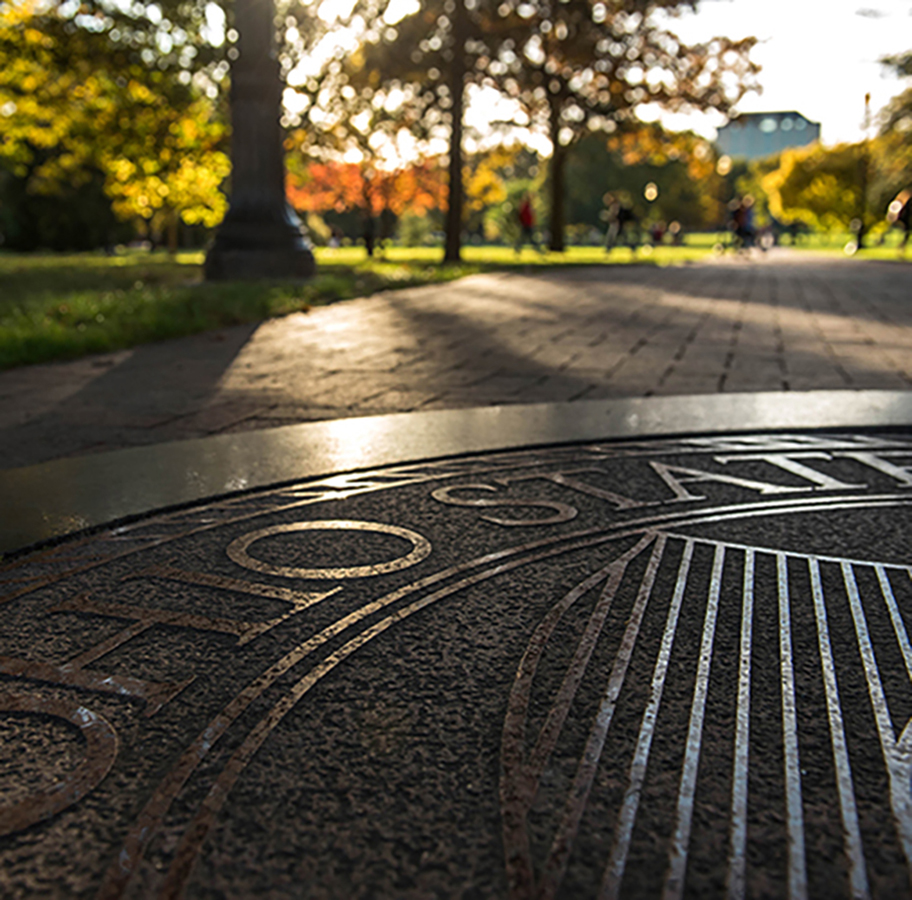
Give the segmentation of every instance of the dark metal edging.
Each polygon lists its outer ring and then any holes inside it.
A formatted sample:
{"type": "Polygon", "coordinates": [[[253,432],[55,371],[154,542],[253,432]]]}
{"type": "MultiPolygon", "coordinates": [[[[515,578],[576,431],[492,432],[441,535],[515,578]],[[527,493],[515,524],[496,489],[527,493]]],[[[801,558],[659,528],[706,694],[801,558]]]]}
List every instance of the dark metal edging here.
{"type": "Polygon", "coordinates": [[[892,428],[912,425],[912,392],[861,390],[696,395],[474,408],[343,419],[169,443],[57,460],[33,466],[0,471],[0,553],[6,553],[112,522],[212,497],[315,476],[458,455],[591,441],[717,433],[822,429],[892,428]]]}

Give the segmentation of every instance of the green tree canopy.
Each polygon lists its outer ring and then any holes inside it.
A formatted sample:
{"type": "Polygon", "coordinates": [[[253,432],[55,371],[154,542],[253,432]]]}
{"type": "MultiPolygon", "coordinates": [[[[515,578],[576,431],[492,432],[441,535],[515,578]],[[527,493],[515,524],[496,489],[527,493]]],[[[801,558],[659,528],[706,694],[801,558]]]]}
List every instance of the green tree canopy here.
{"type": "MultiPolygon", "coordinates": [[[[902,190],[912,188],[912,86],[908,86],[892,98],[879,113],[879,136],[876,144],[879,151],[877,173],[874,184],[875,200],[880,205],[888,203],[902,190]]],[[[912,51],[904,54],[882,58],[882,62],[907,81],[912,77],[912,51]]]]}
{"type": "Polygon", "coordinates": [[[504,0],[497,12],[510,26],[510,38],[501,42],[498,53],[486,62],[485,78],[522,106],[526,121],[543,124],[553,145],[550,166],[551,249],[559,251],[564,247],[565,169],[571,148],[587,135],[597,132],[613,133],[623,123],[635,123],[637,107],[648,103],[671,109],[715,109],[727,112],[754,85],[758,68],[748,58],[756,39],[731,40],[722,36],[704,44],[686,45],[663,24],[662,14],[696,7],[696,0],[625,0],[619,3],[594,0],[504,0]]]}
{"type": "Polygon", "coordinates": [[[424,0],[419,10],[390,25],[390,3],[386,0],[363,0],[355,5],[355,18],[367,26],[359,51],[351,55],[341,72],[351,92],[348,102],[385,109],[396,117],[398,127],[407,127],[415,137],[424,142],[445,133],[448,137],[448,189],[445,232],[445,260],[456,261],[460,255],[460,236],[463,223],[464,183],[463,120],[467,86],[483,82],[485,65],[495,52],[506,30],[492,0],[424,0]]]}
{"type": "Polygon", "coordinates": [[[193,33],[162,15],[170,9],[187,21],[200,22],[192,7],[138,5],[134,16],[96,4],[18,2],[0,7],[0,163],[34,195],[52,195],[100,177],[117,213],[123,217],[140,217],[157,227],[173,227],[178,216],[186,222],[212,224],[222,217],[225,202],[217,187],[228,173],[228,160],[223,150],[225,131],[217,105],[218,85],[227,70],[219,50],[204,39],[199,26],[193,33]]]}
{"type": "Polygon", "coordinates": [[[517,126],[543,128],[551,138],[550,185],[551,247],[563,249],[565,170],[569,149],[587,134],[612,131],[621,123],[634,121],[637,107],[647,102],[670,108],[728,109],[753,85],[757,69],[748,59],[754,38],[735,41],[720,37],[706,44],[687,46],[661,23],[661,14],[697,6],[694,0],[426,0],[418,11],[393,25],[383,25],[388,6],[381,0],[364,0],[357,13],[369,27],[360,51],[348,60],[349,82],[359,98],[367,91],[399,90],[425,132],[444,123],[450,135],[450,194],[446,258],[458,258],[458,234],[462,219],[462,117],[466,87],[471,84],[494,87],[517,104],[517,126]]]}
{"type": "Polygon", "coordinates": [[[848,229],[852,221],[860,217],[864,207],[862,167],[865,163],[861,145],[844,143],[829,148],[816,143],[807,147],[788,149],[782,153],[779,167],[763,179],[763,186],[769,197],[770,212],[778,219],[785,222],[801,221],[812,228],[824,231],[843,231],[848,229]]]}
{"type": "Polygon", "coordinates": [[[585,224],[604,229],[605,194],[628,196],[637,218],[645,221],[677,222],[685,229],[715,228],[724,220],[725,185],[716,171],[716,155],[707,141],[692,133],[671,133],[659,125],[626,123],[610,136],[593,132],[574,145],[572,163],[567,170],[566,211],[568,224],[585,224]],[[658,193],[653,200],[647,200],[644,193],[648,184],[654,184],[658,193]]]}

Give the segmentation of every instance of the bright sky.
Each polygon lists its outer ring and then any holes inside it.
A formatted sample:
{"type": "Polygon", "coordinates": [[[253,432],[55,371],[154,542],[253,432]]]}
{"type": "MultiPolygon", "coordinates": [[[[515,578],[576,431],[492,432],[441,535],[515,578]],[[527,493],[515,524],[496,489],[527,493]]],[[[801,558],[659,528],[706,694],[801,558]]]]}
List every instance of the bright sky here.
{"type": "MultiPolygon", "coordinates": [[[[889,72],[877,61],[881,56],[912,50],[912,0],[700,0],[698,10],[668,19],[666,26],[687,43],[706,42],[718,34],[734,39],[755,35],[759,40],[751,55],[762,67],[759,78],[763,94],[748,93],[739,104],[738,112],[755,112],[796,110],[822,126],[822,140],[829,144],[862,139],[866,92],[871,94],[871,117],[908,84],[889,72]]],[[[511,119],[515,108],[510,103],[498,98],[493,91],[471,91],[465,119],[470,131],[467,147],[474,148],[471,129],[484,136],[492,119],[511,119]]],[[[712,139],[725,118],[718,114],[669,114],[640,107],[642,119],[660,118],[667,127],[678,130],[691,129],[712,139]]],[[[350,9],[353,0],[323,0],[320,13],[329,21],[350,9]]],[[[392,23],[415,9],[419,0],[394,0],[387,20],[392,23]]],[[[544,154],[550,153],[550,143],[544,135],[524,135],[523,140],[544,154]]],[[[323,54],[318,47],[311,61],[300,68],[302,78],[323,54]]],[[[325,54],[346,40],[338,35],[328,38],[325,54]]],[[[445,153],[445,141],[432,149],[445,153]]]]}
{"type": "MultiPolygon", "coordinates": [[[[746,95],[739,105],[740,112],[795,110],[822,124],[822,140],[829,144],[863,138],[864,96],[870,92],[872,115],[904,87],[903,81],[885,71],[877,61],[882,56],[912,50],[912,0],[701,0],[696,14],[685,14],[671,23],[671,28],[687,43],[703,42],[718,34],[733,38],[755,36],[760,40],[751,57],[763,67],[759,77],[764,93],[746,95]]],[[[711,137],[715,135],[711,127],[722,123],[719,117],[698,115],[690,116],[661,116],[666,125],[678,129],[692,128],[711,137]]]]}

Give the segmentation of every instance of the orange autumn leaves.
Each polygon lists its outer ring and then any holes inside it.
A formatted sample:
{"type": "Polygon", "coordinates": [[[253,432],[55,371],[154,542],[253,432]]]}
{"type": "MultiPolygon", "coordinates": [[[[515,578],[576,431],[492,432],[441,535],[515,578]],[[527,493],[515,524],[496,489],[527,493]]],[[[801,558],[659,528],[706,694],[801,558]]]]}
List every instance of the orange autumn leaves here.
{"type": "Polygon", "coordinates": [[[446,173],[437,160],[429,160],[414,165],[394,170],[380,170],[368,168],[358,163],[328,162],[312,162],[302,174],[294,173],[289,174],[286,190],[289,201],[297,211],[319,213],[360,209],[376,216],[386,209],[398,216],[408,212],[421,216],[433,209],[445,209],[446,191],[446,173]]]}

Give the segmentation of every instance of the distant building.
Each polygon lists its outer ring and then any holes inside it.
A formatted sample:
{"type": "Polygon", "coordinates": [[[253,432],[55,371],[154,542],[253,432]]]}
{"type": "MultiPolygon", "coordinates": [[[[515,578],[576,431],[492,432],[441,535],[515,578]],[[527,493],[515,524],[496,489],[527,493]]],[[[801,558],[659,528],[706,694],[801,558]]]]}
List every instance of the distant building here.
{"type": "Polygon", "coordinates": [[[792,147],[805,146],[820,139],[820,124],[809,120],[796,111],[741,114],[719,129],[716,144],[721,154],[734,158],[752,160],[770,156],[792,147]]]}

